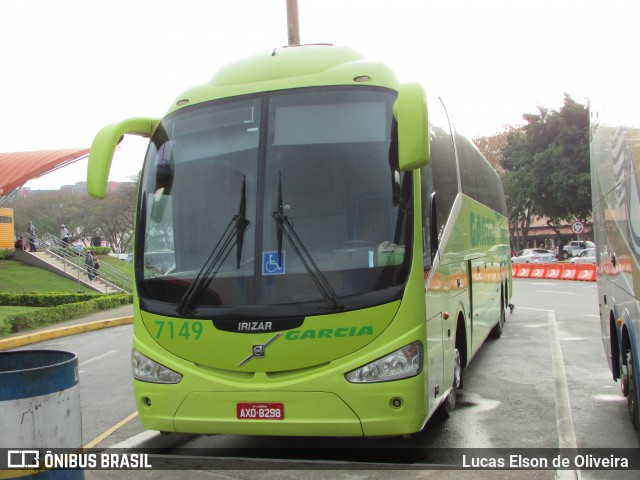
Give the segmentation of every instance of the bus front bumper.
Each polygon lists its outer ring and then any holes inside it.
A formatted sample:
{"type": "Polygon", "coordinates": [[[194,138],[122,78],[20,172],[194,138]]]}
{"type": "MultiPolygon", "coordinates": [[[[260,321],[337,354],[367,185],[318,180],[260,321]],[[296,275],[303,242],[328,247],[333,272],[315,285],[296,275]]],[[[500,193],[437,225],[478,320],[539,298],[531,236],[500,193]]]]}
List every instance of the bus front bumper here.
{"type": "MultiPolygon", "coordinates": [[[[229,434],[250,435],[351,437],[400,435],[418,432],[423,428],[427,415],[426,407],[427,401],[422,395],[400,395],[389,391],[388,385],[351,385],[352,394],[346,394],[344,400],[337,393],[305,391],[197,391],[189,393],[180,401],[171,392],[173,386],[152,385],[134,381],[136,385],[136,398],[140,418],[145,429],[196,434],[229,434]],[[281,405],[283,417],[270,419],[242,418],[240,407],[250,405],[281,405]]],[[[422,381],[420,376],[402,381],[420,385],[422,381]]],[[[403,390],[408,393],[413,389],[403,390]]]]}

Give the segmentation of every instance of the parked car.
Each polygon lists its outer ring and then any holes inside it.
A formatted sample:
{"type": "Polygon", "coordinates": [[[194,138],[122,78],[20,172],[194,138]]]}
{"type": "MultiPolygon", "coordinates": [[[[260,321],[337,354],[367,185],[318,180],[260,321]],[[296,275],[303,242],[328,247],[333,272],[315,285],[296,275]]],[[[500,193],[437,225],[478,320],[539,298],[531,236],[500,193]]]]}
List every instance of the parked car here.
{"type": "Polygon", "coordinates": [[[592,264],[596,263],[596,257],[595,248],[589,248],[583,251],[579,256],[571,258],[570,262],[580,264],[592,264]]]}
{"type": "Polygon", "coordinates": [[[525,249],[520,251],[516,256],[512,257],[511,261],[516,264],[531,263],[553,263],[556,261],[554,253],[548,250],[539,248],[533,248],[531,249],[525,249]]]}
{"type": "Polygon", "coordinates": [[[576,257],[580,255],[584,251],[587,249],[595,249],[595,244],[590,241],[572,241],[563,247],[563,258],[566,259],[570,257],[576,257]]]}

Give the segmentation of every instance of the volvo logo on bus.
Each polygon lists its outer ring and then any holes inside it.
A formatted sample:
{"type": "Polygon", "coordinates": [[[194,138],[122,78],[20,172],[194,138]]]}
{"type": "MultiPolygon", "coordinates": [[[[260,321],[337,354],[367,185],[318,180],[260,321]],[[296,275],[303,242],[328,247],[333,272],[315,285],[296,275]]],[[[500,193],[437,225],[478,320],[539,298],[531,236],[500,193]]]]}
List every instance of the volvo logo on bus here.
{"type": "Polygon", "coordinates": [[[253,345],[251,354],[241,362],[238,366],[242,366],[254,358],[261,358],[265,356],[265,351],[267,347],[282,335],[278,333],[264,344],[262,345],[253,345]]]}

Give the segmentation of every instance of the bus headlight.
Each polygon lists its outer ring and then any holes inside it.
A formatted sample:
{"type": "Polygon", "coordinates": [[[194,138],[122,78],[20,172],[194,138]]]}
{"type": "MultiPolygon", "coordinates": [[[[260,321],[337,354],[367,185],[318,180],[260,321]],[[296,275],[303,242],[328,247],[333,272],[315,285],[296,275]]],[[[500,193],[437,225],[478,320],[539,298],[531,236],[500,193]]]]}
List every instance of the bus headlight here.
{"type": "Polygon", "coordinates": [[[344,375],[348,381],[352,383],[368,383],[383,382],[402,379],[412,377],[417,375],[422,371],[423,365],[423,346],[421,342],[416,341],[398,350],[344,375]]]}
{"type": "Polygon", "coordinates": [[[182,375],[150,359],[134,349],[133,348],[131,356],[133,375],[134,378],[141,381],[153,383],[170,384],[175,384],[181,381],[182,375]]]}

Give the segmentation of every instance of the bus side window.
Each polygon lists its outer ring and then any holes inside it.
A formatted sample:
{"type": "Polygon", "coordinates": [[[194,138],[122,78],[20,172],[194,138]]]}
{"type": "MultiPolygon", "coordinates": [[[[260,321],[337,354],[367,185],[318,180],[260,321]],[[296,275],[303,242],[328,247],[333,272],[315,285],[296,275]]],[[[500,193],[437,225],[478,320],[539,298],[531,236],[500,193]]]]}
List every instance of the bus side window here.
{"type": "Polygon", "coordinates": [[[429,103],[429,130],[431,151],[429,164],[420,169],[421,181],[422,224],[423,244],[423,256],[425,272],[430,269],[438,247],[439,239],[443,232],[458,192],[458,170],[452,134],[447,114],[440,99],[436,97],[435,101],[429,103]]]}
{"type": "Polygon", "coordinates": [[[433,187],[432,191],[436,192],[438,205],[437,214],[437,232],[441,235],[444,229],[458,192],[458,169],[453,138],[447,114],[440,99],[436,98],[429,106],[429,122],[431,151],[429,164],[431,171],[433,187]]]}
{"type": "Polygon", "coordinates": [[[461,180],[461,188],[463,193],[496,211],[506,216],[507,212],[504,197],[502,182],[497,174],[489,163],[483,156],[471,140],[456,133],[455,139],[458,156],[461,180]]]}
{"type": "Polygon", "coordinates": [[[424,270],[425,272],[430,270],[437,252],[439,243],[439,232],[437,220],[438,214],[438,210],[436,204],[436,192],[433,191],[433,182],[431,167],[427,166],[420,169],[422,217],[423,258],[424,270]]]}

